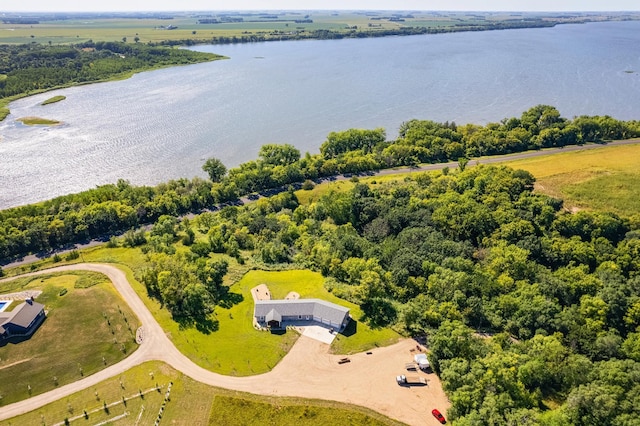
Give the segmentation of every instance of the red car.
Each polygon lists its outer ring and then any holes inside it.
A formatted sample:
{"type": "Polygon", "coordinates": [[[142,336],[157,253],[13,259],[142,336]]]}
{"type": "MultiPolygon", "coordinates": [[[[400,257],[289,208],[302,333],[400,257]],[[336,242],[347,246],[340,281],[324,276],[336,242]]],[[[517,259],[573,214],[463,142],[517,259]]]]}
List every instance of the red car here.
{"type": "Polygon", "coordinates": [[[446,423],[446,419],[445,418],[437,409],[433,409],[432,411],[432,415],[442,424],[444,424],[446,423]]]}

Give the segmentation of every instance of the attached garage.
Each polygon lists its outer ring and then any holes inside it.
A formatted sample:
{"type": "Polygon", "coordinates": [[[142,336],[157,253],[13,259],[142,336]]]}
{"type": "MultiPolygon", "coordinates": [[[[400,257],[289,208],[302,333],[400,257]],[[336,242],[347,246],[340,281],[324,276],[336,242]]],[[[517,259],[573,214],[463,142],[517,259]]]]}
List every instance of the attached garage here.
{"type": "Polygon", "coordinates": [[[349,309],[345,307],[318,299],[291,299],[287,300],[256,300],[254,310],[254,316],[257,322],[262,325],[271,328],[280,328],[284,326],[286,322],[312,321],[318,323],[331,327],[339,331],[343,329],[347,324],[349,320],[349,309]]]}

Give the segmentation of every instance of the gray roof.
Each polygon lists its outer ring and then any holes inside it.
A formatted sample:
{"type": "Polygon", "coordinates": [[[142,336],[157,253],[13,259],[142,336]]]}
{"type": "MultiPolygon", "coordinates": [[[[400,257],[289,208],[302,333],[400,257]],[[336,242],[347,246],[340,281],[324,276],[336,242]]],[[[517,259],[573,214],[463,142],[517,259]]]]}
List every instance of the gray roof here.
{"type": "Polygon", "coordinates": [[[254,316],[259,317],[267,317],[273,309],[282,317],[289,316],[310,316],[323,318],[331,321],[332,323],[341,324],[349,313],[349,309],[333,303],[318,299],[290,299],[288,300],[266,300],[256,301],[254,311],[254,316]]]}
{"type": "Polygon", "coordinates": [[[280,322],[282,321],[282,317],[277,310],[273,309],[272,308],[266,316],[265,319],[267,322],[274,321],[280,322]]]}
{"type": "Polygon", "coordinates": [[[4,319],[4,321],[0,318],[0,327],[10,323],[27,329],[33,321],[44,308],[44,305],[34,301],[29,302],[31,303],[24,302],[16,307],[11,313],[10,317],[4,319]]]}

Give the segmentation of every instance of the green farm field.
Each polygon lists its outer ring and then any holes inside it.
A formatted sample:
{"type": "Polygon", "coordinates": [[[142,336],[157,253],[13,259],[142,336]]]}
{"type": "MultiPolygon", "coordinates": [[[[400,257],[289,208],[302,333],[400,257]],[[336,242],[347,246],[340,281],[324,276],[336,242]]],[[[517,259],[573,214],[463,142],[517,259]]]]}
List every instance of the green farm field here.
{"type": "MultiPolygon", "coordinates": [[[[276,36],[297,32],[312,32],[318,30],[329,30],[341,33],[353,31],[364,31],[371,32],[412,27],[421,27],[439,29],[473,26],[478,28],[502,22],[511,22],[516,18],[522,19],[524,15],[496,14],[448,13],[372,11],[363,12],[347,11],[336,12],[318,11],[284,11],[276,14],[256,12],[234,13],[227,12],[181,13],[156,15],[144,14],[138,16],[114,14],[108,17],[96,15],[79,16],[69,15],[66,19],[48,20],[46,15],[39,18],[37,24],[0,23],[0,43],[15,44],[29,43],[54,44],[82,43],[89,40],[98,41],[120,41],[124,38],[133,43],[137,37],[139,43],[181,40],[207,41],[215,37],[238,37],[252,35],[276,36]],[[198,23],[201,18],[217,19],[221,21],[223,17],[242,18],[241,22],[198,23]],[[296,22],[309,20],[313,22],[296,22]]],[[[530,18],[559,22],[581,20],[580,15],[569,18],[530,14],[530,18]]],[[[590,20],[611,19],[611,17],[591,15],[590,20]]]]}
{"type": "MultiPolygon", "coordinates": [[[[0,283],[0,290],[3,294],[27,290],[42,290],[42,294],[35,300],[45,305],[48,317],[30,339],[17,344],[9,343],[0,347],[0,404],[6,404],[18,401],[59,387],[101,370],[120,361],[136,350],[135,333],[139,325],[137,319],[104,275],[92,273],[70,273],[23,278],[0,283]]],[[[10,309],[20,302],[14,301],[10,309]]]]}
{"type": "Polygon", "coordinates": [[[161,418],[161,424],[184,425],[248,425],[257,424],[252,414],[268,415],[268,424],[288,425],[299,424],[309,425],[324,424],[355,425],[398,425],[402,424],[365,408],[335,402],[294,398],[279,398],[254,395],[211,387],[194,381],[161,362],[148,362],[129,370],[120,376],[106,380],[95,386],[67,397],[26,414],[1,422],[2,426],[48,424],[63,424],[66,418],[70,425],[101,424],[107,423],[114,426],[138,424],[149,425],[161,418]],[[170,386],[169,398],[164,401],[170,386]],[[317,422],[325,419],[324,423],[317,422]]]}
{"type": "Polygon", "coordinates": [[[309,31],[322,29],[327,30],[340,31],[354,26],[365,29],[381,29],[398,28],[399,24],[386,20],[377,22],[381,25],[370,28],[366,25],[371,22],[368,16],[351,13],[342,13],[338,15],[310,13],[311,23],[296,23],[295,20],[304,19],[304,15],[297,13],[280,14],[277,20],[260,18],[260,15],[244,18],[245,22],[209,24],[198,24],[198,17],[185,15],[177,16],[172,19],[151,19],[117,18],[75,19],[48,21],[42,21],[38,24],[0,24],[0,43],[16,44],[33,42],[58,44],[81,43],[89,40],[98,41],[121,41],[125,36],[128,42],[134,42],[137,36],[140,43],[157,42],[168,40],[204,40],[216,37],[229,37],[256,34],[266,34],[277,31],[287,32],[304,30],[309,31]],[[172,29],[165,29],[170,25],[178,28],[172,29]]]}

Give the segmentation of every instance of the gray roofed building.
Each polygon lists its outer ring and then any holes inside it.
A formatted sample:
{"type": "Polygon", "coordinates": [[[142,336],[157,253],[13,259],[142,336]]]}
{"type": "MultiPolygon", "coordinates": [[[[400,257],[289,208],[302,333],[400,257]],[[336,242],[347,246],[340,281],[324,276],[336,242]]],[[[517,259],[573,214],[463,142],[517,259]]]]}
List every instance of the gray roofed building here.
{"type": "Polygon", "coordinates": [[[13,337],[23,337],[30,336],[44,320],[45,316],[44,309],[44,305],[34,301],[30,299],[17,306],[12,312],[3,312],[0,316],[0,340],[4,340],[13,337]]]}
{"type": "Polygon", "coordinates": [[[254,317],[259,324],[267,325],[272,328],[280,328],[283,322],[306,321],[313,321],[327,325],[340,331],[346,326],[349,320],[349,309],[333,303],[318,299],[291,299],[289,300],[259,300],[255,302],[254,313],[254,317]]]}

